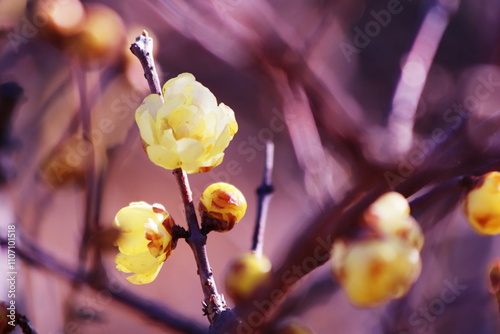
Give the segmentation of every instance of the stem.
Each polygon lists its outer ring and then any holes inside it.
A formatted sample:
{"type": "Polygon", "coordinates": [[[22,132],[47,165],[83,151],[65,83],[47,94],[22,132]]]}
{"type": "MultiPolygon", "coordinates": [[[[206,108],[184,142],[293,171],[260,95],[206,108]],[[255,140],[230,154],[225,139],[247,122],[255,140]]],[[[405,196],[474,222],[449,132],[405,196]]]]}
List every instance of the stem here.
{"type": "Polygon", "coordinates": [[[388,148],[393,150],[391,158],[399,157],[405,154],[410,150],[413,143],[413,130],[418,103],[426,83],[428,74],[441,40],[448,25],[451,15],[458,9],[459,1],[454,1],[454,4],[443,4],[443,1],[437,1],[436,5],[432,7],[426,15],[407,58],[402,68],[401,76],[395,91],[392,103],[392,110],[388,120],[387,140],[394,145],[389,145],[388,148]],[[415,71],[420,77],[416,80],[411,80],[415,75],[415,71]],[[406,76],[414,76],[411,78],[406,76]]]}
{"type": "Polygon", "coordinates": [[[155,64],[153,56],[153,39],[149,37],[147,31],[144,30],[141,35],[137,37],[135,42],[131,45],[130,49],[133,54],[138,58],[144,70],[144,75],[148,83],[150,90],[151,94],[158,94],[161,98],[163,102],[162,92],[157,72],[156,71],[155,64]]]}
{"type": "Polygon", "coordinates": [[[192,194],[186,172],[180,168],[173,170],[173,174],[176,176],[181,192],[181,196],[184,204],[186,219],[188,226],[189,236],[186,240],[193,252],[197,265],[201,284],[204,296],[204,310],[211,324],[215,321],[216,317],[222,313],[226,308],[226,304],[222,296],[218,293],[216,285],[208,259],[206,248],[206,243],[207,237],[201,232],[192,198],[192,194]]]}
{"type": "Polygon", "coordinates": [[[264,173],[262,183],[257,190],[258,202],[257,216],[251,250],[259,257],[261,257],[263,252],[264,237],[267,218],[267,214],[272,194],[274,190],[271,181],[274,162],[274,144],[271,142],[266,142],[266,154],[264,166],[264,173]]]}

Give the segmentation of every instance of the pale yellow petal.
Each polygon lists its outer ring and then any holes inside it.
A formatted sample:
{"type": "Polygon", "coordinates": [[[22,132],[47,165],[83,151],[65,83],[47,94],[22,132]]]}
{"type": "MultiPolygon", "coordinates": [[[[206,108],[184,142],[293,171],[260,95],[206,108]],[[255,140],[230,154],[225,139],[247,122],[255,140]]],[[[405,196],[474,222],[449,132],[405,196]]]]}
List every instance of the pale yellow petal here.
{"type": "Polygon", "coordinates": [[[153,145],[158,142],[156,135],[155,123],[153,118],[151,114],[147,113],[142,113],[137,120],[137,124],[139,128],[141,139],[149,145],[153,145]]]}
{"type": "Polygon", "coordinates": [[[146,113],[150,114],[153,118],[156,118],[156,115],[158,111],[162,105],[163,104],[159,95],[157,94],[151,94],[145,98],[140,106],[137,108],[135,116],[137,121],[138,119],[142,114],[146,113]]]}
{"type": "Polygon", "coordinates": [[[177,141],[177,149],[179,153],[179,159],[184,163],[188,163],[196,161],[200,158],[204,151],[203,145],[197,140],[189,138],[184,138],[177,141]]]}
{"type": "Polygon", "coordinates": [[[159,143],[160,145],[168,150],[175,150],[176,148],[176,142],[177,142],[173,134],[173,133],[172,129],[168,129],[164,131],[162,135],[159,143]]]}
{"type": "Polygon", "coordinates": [[[195,81],[195,77],[190,73],[182,73],[176,77],[169,80],[164,84],[163,89],[164,98],[167,100],[173,98],[171,97],[183,93],[185,86],[195,81]]]}
{"type": "Polygon", "coordinates": [[[145,273],[149,271],[159,265],[159,259],[150,254],[149,250],[144,251],[144,252],[132,255],[128,255],[121,253],[117,254],[115,258],[115,263],[120,266],[131,272],[140,274],[145,273]]]}
{"type": "Polygon", "coordinates": [[[175,169],[180,167],[181,163],[178,153],[174,150],[168,150],[167,148],[160,146],[156,145],[147,147],[147,153],[151,161],[157,165],[167,169],[175,169]]]}
{"type": "Polygon", "coordinates": [[[133,284],[138,285],[146,284],[150,283],[155,280],[163,264],[163,263],[164,262],[160,263],[149,271],[145,273],[141,274],[137,274],[127,277],[127,280],[133,284]]]}

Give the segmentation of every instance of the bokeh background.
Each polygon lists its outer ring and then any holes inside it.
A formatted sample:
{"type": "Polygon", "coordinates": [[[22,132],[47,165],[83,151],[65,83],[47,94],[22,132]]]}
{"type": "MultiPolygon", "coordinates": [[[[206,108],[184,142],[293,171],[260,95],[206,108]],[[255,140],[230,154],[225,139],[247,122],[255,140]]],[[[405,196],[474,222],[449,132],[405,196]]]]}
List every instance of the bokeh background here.
{"type": "MultiPolygon", "coordinates": [[[[446,129],[460,121],[446,160],[439,163],[439,177],[421,187],[441,184],[474,154],[478,166],[500,152],[497,133],[500,77],[500,3],[495,0],[430,1],[404,0],[303,0],[275,1],[215,0],[207,1],[157,0],[151,1],[0,0],[0,165],[1,169],[0,234],[5,239],[8,224],[16,224],[18,250],[17,310],[27,315],[39,333],[177,333],[165,323],[148,319],[147,308],[133,308],[133,300],[115,301],[106,292],[72,280],[82,264],[78,261],[86,218],[95,222],[86,247],[98,248],[99,259],[88,257],[86,267],[101,264],[116,291],[125,291],[178,312],[194,324],[208,325],[201,311],[202,294],[192,253],[182,240],[156,280],[147,286],[131,286],[115,268],[112,223],[115,213],[133,200],[163,204],[180,225],[185,224],[177,185],[171,173],[152,164],[143,152],[133,113],[149,90],[139,63],[127,48],[144,29],[153,37],[160,82],[189,71],[235,112],[240,129],[226,152],[225,161],[211,172],[189,176],[195,199],[213,181],[231,182],[244,192],[249,204],[246,217],[231,233],[209,234],[208,253],[221,292],[225,269],[233,257],[249,249],[256,213],[256,190],[261,181],[266,140],[275,142],[274,193],[270,206],[264,251],[276,264],[284,259],[312,218],[330,202],[337,202],[372,166],[383,166],[388,144],[376,145],[385,132],[397,85],[403,80],[417,88],[422,79],[422,68],[401,75],[401,69],[427,14],[434,10],[445,29],[442,38],[436,25],[423,37],[439,42],[416,108],[414,135],[420,139],[431,138],[435,129],[446,129]],[[82,114],[89,110],[95,150],[93,154],[82,138],[82,114]],[[464,103],[481,83],[489,94],[474,105],[464,103]],[[458,111],[464,109],[468,116],[449,121],[458,111]],[[37,261],[22,260],[22,249],[37,261]],[[95,192],[88,194],[89,176],[95,192]]],[[[455,191],[429,202],[425,209],[414,214],[427,232],[422,275],[407,297],[378,308],[363,310],[352,307],[330,277],[328,265],[322,266],[302,280],[294,303],[282,317],[295,316],[317,333],[499,333],[498,306],[488,290],[487,271],[490,261],[500,254],[499,238],[476,235],[467,223],[458,204],[460,194],[455,191]],[[442,292],[452,284],[460,286],[452,303],[440,303],[442,292]]],[[[6,258],[2,252],[0,267],[6,273],[6,258]]],[[[8,288],[2,278],[2,300],[8,288]]],[[[423,164],[413,164],[409,167],[418,170],[423,164]]]]}

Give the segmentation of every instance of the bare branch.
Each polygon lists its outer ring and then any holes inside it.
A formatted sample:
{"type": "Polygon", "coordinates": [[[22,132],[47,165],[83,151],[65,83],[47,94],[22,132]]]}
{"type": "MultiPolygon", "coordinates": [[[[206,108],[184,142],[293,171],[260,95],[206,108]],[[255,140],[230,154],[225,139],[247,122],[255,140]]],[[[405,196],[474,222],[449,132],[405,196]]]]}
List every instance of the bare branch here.
{"type": "Polygon", "coordinates": [[[262,256],[263,251],[264,237],[266,225],[268,209],[272,194],[274,190],[271,181],[274,162],[274,144],[271,142],[266,142],[266,152],[264,172],[262,183],[257,190],[258,201],[257,216],[252,242],[251,250],[258,256],[262,256]]]}
{"type": "Polygon", "coordinates": [[[155,64],[153,56],[153,39],[148,36],[147,31],[144,30],[142,34],[136,38],[136,41],[131,45],[130,49],[133,54],[138,58],[144,70],[144,75],[148,83],[150,90],[151,94],[158,94],[163,99],[162,92],[158,75],[156,71],[155,64]]]}
{"type": "Polygon", "coordinates": [[[192,194],[186,172],[180,168],[173,170],[173,173],[176,177],[180,188],[185,210],[186,219],[188,226],[189,236],[186,240],[193,252],[198,269],[198,273],[204,296],[204,310],[210,322],[213,323],[218,316],[226,309],[226,304],[224,298],[218,293],[216,285],[208,259],[206,247],[206,243],[207,237],[201,232],[192,198],[192,194]]]}

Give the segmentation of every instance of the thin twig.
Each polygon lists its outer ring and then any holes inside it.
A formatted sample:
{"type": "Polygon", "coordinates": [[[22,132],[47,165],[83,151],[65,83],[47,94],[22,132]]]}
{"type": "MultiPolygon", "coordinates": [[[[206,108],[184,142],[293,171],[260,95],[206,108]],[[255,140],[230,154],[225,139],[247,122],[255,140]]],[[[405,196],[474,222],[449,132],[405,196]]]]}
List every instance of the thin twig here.
{"type": "Polygon", "coordinates": [[[274,162],[274,144],[271,142],[266,142],[266,152],[263,178],[262,183],[257,190],[258,201],[257,216],[252,242],[251,250],[258,256],[262,256],[263,251],[264,237],[266,225],[268,208],[274,190],[272,184],[271,180],[274,162]]]}
{"type": "Polygon", "coordinates": [[[413,142],[413,129],[417,107],[427,79],[428,73],[441,40],[448,25],[451,15],[455,12],[458,7],[459,1],[451,0],[453,1],[437,1],[436,5],[431,8],[425,17],[409,54],[402,67],[401,74],[394,96],[392,104],[392,110],[389,116],[388,122],[387,135],[382,137],[391,145],[386,145],[391,151],[388,158],[394,161],[398,158],[408,153],[412,146],[413,142]]]}
{"type": "Polygon", "coordinates": [[[138,58],[144,70],[144,75],[148,83],[150,90],[151,94],[158,94],[161,98],[163,102],[162,92],[157,72],[155,66],[153,55],[153,39],[149,37],[147,31],[144,30],[142,34],[136,38],[136,41],[131,45],[130,49],[133,54],[138,58]]]}
{"type": "MultiPolygon", "coordinates": [[[[202,334],[206,333],[206,328],[192,319],[187,318],[181,314],[171,310],[168,306],[157,303],[128,291],[124,288],[108,282],[100,282],[89,278],[88,274],[70,268],[40,248],[29,241],[23,238],[22,242],[16,243],[16,253],[27,264],[36,268],[47,270],[52,273],[62,277],[71,282],[78,282],[86,285],[96,291],[104,295],[108,295],[118,302],[132,309],[140,315],[147,318],[162,324],[168,328],[184,333],[195,334],[202,334]]],[[[7,243],[7,239],[1,238],[0,244],[3,248],[7,243]]]]}
{"type": "Polygon", "coordinates": [[[185,210],[186,219],[188,226],[189,236],[186,240],[193,252],[197,265],[201,284],[204,295],[204,310],[210,322],[213,323],[217,317],[226,309],[226,304],[223,297],[218,293],[215,281],[209,263],[206,248],[206,243],[207,237],[201,232],[192,198],[192,194],[186,172],[180,168],[173,170],[173,173],[176,177],[180,188],[185,210]]]}

